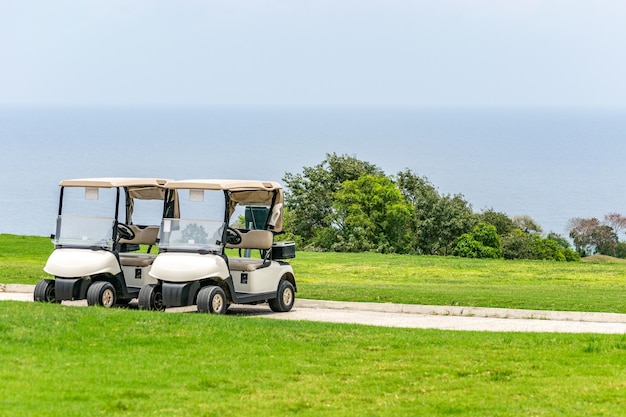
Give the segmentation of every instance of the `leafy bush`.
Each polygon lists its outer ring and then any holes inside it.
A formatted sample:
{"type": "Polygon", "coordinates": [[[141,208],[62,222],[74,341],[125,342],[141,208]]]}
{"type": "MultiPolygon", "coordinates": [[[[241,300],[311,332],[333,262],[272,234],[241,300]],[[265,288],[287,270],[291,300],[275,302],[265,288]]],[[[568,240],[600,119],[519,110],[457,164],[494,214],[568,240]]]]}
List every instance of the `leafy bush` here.
{"type": "Polygon", "coordinates": [[[502,252],[500,239],[495,226],[481,222],[473,228],[471,232],[463,234],[457,239],[455,248],[452,255],[470,258],[489,258],[496,259],[502,257],[502,252]]]}
{"type": "Polygon", "coordinates": [[[503,257],[506,259],[535,259],[535,256],[533,243],[529,235],[518,228],[517,228],[506,235],[502,237],[502,245],[503,257]]]}
{"type": "Polygon", "coordinates": [[[564,239],[557,235],[551,234],[546,238],[542,238],[536,233],[527,233],[518,228],[514,230],[502,238],[502,243],[503,257],[506,259],[529,259],[544,260],[567,261],[576,261],[580,260],[580,255],[569,247],[569,243],[564,239]]]}

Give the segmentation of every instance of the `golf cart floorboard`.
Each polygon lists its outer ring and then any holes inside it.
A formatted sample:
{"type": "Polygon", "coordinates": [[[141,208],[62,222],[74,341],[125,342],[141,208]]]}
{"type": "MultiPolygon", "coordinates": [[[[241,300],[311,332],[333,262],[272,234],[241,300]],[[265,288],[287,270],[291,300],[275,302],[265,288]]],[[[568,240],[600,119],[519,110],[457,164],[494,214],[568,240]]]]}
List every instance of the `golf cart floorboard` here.
{"type": "Polygon", "coordinates": [[[255,303],[264,302],[270,299],[276,298],[276,292],[269,292],[260,294],[236,293],[232,293],[233,302],[237,304],[250,304],[255,303]]]}

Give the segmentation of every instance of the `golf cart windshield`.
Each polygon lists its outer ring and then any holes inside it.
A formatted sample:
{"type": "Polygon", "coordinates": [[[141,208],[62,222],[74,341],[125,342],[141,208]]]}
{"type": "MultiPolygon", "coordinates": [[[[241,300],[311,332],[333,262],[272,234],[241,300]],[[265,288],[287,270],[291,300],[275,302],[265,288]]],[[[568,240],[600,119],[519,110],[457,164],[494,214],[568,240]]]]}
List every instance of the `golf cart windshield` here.
{"type": "Polygon", "coordinates": [[[165,250],[188,251],[197,251],[220,252],[223,246],[223,238],[225,223],[221,221],[186,219],[169,219],[167,218],[163,220],[161,227],[161,236],[159,244],[160,248],[165,250]]]}
{"type": "Polygon", "coordinates": [[[116,190],[92,187],[64,187],[62,197],[62,206],[63,212],[58,215],[54,241],[55,245],[79,247],[99,247],[109,249],[113,249],[113,227],[115,223],[115,212],[117,195],[116,190]]]}
{"type": "MultiPolygon", "coordinates": [[[[136,178],[93,178],[89,179],[64,180],[60,183],[61,189],[57,222],[54,242],[55,246],[99,248],[117,250],[130,240],[124,241],[119,233],[118,222],[134,228],[138,233],[150,227],[158,228],[162,216],[165,193],[163,186],[167,180],[136,178]]],[[[179,212],[175,193],[170,193],[165,206],[172,217],[176,217],[179,212]]],[[[139,248],[139,244],[153,244],[137,239],[135,247],[139,248]]]]}
{"type": "Polygon", "coordinates": [[[57,220],[57,231],[54,242],[56,245],[78,247],[96,247],[109,249],[113,249],[113,243],[112,232],[115,219],[111,217],[86,217],[67,215],[60,215],[57,220]]]}
{"type": "Polygon", "coordinates": [[[188,251],[193,252],[200,251],[221,252],[225,244],[224,235],[226,225],[225,218],[225,197],[222,190],[178,189],[178,193],[180,208],[180,218],[165,217],[162,222],[159,244],[159,248],[163,250],[188,251]]]}

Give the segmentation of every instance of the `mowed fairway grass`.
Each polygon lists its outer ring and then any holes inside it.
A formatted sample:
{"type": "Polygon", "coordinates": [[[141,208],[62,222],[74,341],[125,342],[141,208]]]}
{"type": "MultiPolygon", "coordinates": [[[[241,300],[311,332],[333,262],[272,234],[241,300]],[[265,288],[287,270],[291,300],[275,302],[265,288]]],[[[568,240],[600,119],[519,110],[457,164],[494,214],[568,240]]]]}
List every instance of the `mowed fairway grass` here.
{"type": "MultiPolygon", "coordinates": [[[[383,328],[368,326],[282,321],[232,315],[172,314],[124,309],[85,308],[6,301],[0,303],[0,416],[192,416],[265,416],[269,415],[338,416],[521,416],[626,416],[626,335],[495,333],[383,328]]],[[[481,261],[450,258],[364,254],[299,253],[293,263],[299,285],[298,297],[344,300],[469,305],[624,312],[625,265],[620,263],[576,263],[481,261]]],[[[53,246],[46,238],[0,235],[0,282],[33,284],[46,276],[41,269],[53,246]]]]}
{"type": "MultiPolygon", "coordinates": [[[[303,298],[346,301],[387,302],[415,304],[450,305],[572,311],[588,311],[626,313],[626,261],[613,259],[609,263],[595,257],[593,262],[575,262],[482,260],[451,257],[399,255],[297,252],[297,259],[290,260],[295,272],[298,285],[298,297],[303,298]]],[[[48,238],[7,235],[0,235],[0,283],[36,284],[39,280],[50,277],[41,269],[54,247],[48,238]]]]}

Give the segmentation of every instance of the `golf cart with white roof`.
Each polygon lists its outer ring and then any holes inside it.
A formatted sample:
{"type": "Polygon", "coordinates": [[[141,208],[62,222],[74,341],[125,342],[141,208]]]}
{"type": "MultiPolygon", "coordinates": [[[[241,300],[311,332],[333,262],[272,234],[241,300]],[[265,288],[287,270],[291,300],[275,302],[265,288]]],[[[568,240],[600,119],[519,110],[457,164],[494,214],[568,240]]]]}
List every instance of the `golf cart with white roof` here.
{"type": "Polygon", "coordinates": [[[126,304],[138,295],[141,287],[157,281],[148,274],[157,253],[150,253],[157,240],[160,222],[163,215],[176,216],[178,208],[175,192],[166,193],[163,187],[167,180],[140,178],[92,178],[88,179],[65,180],[60,183],[60,193],[56,232],[52,237],[55,248],[45,264],[44,270],[55,279],[44,279],[37,284],[34,291],[34,300],[41,302],[60,302],[64,300],[87,299],[88,304],[109,307],[126,304]],[[144,253],[141,245],[148,246],[144,253]],[[123,215],[124,221],[118,219],[123,215]]]}
{"type": "Polygon", "coordinates": [[[159,283],[149,284],[141,289],[138,300],[140,309],[160,310],[164,308],[197,305],[198,311],[219,314],[224,314],[230,304],[255,304],[267,302],[273,311],[284,312],[291,310],[295,300],[296,282],[292,267],[284,259],[295,258],[295,244],[291,242],[274,242],[274,235],[282,231],[283,213],[283,192],[280,184],[273,182],[234,180],[186,180],[168,182],[165,186],[168,194],[178,192],[180,207],[180,217],[166,216],[162,220],[159,243],[159,253],[149,273],[159,283]],[[242,225],[240,213],[245,212],[246,224],[242,225]]]}

